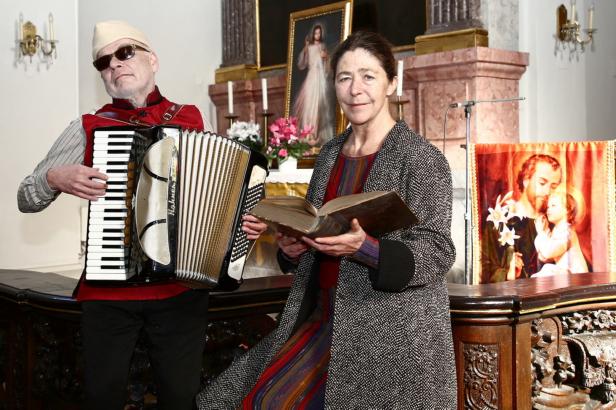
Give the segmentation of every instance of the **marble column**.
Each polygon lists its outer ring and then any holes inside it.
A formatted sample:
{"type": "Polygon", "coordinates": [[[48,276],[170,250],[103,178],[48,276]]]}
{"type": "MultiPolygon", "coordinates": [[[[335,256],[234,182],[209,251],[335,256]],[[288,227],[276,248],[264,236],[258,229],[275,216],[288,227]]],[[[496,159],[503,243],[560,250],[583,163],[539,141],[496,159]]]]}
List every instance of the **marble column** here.
{"type": "Polygon", "coordinates": [[[481,18],[482,3],[486,1],[476,0],[427,0],[427,30],[425,34],[433,34],[457,30],[472,28],[484,28],[481,18]]]}
{"type": "Polygon", "coordinates": [[[230,80],[243,80],[256,78],[258,65],[257,40],[256,0],[222,0],[222,65],[215,73],[216,84],[230,80]]]}

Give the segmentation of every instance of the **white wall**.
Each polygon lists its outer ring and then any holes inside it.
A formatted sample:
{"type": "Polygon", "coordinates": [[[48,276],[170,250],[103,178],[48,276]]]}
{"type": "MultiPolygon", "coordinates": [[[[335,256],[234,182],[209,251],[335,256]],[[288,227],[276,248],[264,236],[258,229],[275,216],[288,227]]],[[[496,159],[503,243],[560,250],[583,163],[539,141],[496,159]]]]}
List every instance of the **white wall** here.
{"type": "Polygon", "coordinates": [[[37,214],[20,214],[16,204],[16,191],[20,182],[44,156],[58,135],[72,119],[109,101],[97,73],[91,65],[91,37],[95,22],[107,19],[125,19],[146,32],[159,56],[161,66],[157,79],[161,90],[171,101],[196,104],[210,118],[215,119],[214,110],[207,93],[207,86],[214,82],[214,73],[221,63],[221,2],[217,0],[184,0],[174,3],[158,0],[109,1],[101,2],[70,0],[0,0],[0,51],[0,78],[3,98],[0,102],[0,143],[5,151],[0,167],[3,176],[0,180],[0,223],[3,229],[0,235],[0,268],[9,268],[49,270],[79,269],[80,225],[80,208],[83,202],[64,194],[45,211],[37,214]],[[25,71],[23,65],[14,66],[14,55],[17,21],[21,12],[38,26],[46,23],[49,11],[54,15],[56,36],[60,41],[58,45],[58,58],[51,67],[36,67],[37,58],[25,71]]]}
{"type": "Polygon", "coordinates": [[[578,20],[586,27],[586,13],[591,3],[595,3],[595,25],[598,29],[595,44],[583,52],[570,52],[562,49],[555,37],[556,10],[563,0],[521,0],[519,11],[520,24],[519,49],[530,53],[530,64],[520,83],[520,95],[525,96],[527,101],[520,103],[520,138],[522,142],[595,140],[616,138],[616,65],[616,28],[613,24],[616,14],[616,2],[609,0],[577,0],[578,20]]]}
{"type": "Polygon", "coordinates": [[[2,15],[0,22],[0,76],[2,95],[0,102],[0,144],[4,153],[0,162],[0,171],[3,176],[0,180],[0,225],[2,229],[0,236],[0,267],[25,268],[36,268],[42,266],[70,265],[77,260],[79,249],[79,200],[67,197],[61,198],[43,213],[26,215],[18,212],[16,198],[17,188],[23,177],[30,173],[39,159],[43,157],[57,136],[78,113],[76,21],[77,0],[30,0],[20,1],[0,0],[2,15]],[[53,12],[56,37],[61,40],[58,44],[58,58],[52,66],[40,65],[38,55],[31,63],[15,65],[15,45],[19,13],[36,25],[39,35],[46,26],[49,12],[53,12]]]}

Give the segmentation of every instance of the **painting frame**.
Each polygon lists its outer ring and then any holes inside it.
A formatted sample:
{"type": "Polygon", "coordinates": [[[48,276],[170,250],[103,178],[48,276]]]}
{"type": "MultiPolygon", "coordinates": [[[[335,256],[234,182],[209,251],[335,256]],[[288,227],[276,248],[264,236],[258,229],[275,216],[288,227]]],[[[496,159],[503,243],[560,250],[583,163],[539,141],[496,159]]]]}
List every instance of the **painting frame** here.
{"type": "Polygon", "coordinates": [[[567,251],[561,255],[566,256],[567,267],[564,272],[576,273],[606,271],[614,271],[616,267],[616,140],[600,141],[505,144],[471,144],[472,212],[472,284],[482,284],[514,279],[513,273],[514,256],[505,254],[507,248],[519,254],[523,267],[530,266],[527,272],[515,278],[560,274],[564,269],[557,269],[559,264],[559,253],[542,253],[548,239],[553,250],[557,249],[556,227],[560,226],[558,220],[554,220],[555,210],[550,217],[549,207],[558,206],[559,194],[563,201],[560,209],[566,210],[567,234],[567,251]],[[542,163],[544,169],[559,170],[553,186],[541,194],[539,185],[532,186],[533,175],[537,175],[537,183],[549,182],[551,178],[539,172],[542,163]],[[519,204],[524,194],[528,199],[533,195],[538,216],[524,216],[519,204]],[[583,260],[583,266],[588,270],[574,270],[574,262],[576,258],[583,260]],[[570,246],[574,243],[578,244],[581,257],[576,257],[570,246]],[[535,220],[545,218],[545,226],[541,223],[537,224],[535,220]],[[511,242],[506,242],[504,232],[510,235],[511,242]],[[543,229],[543,238],[536,241],[543,229]],[[506,270],[511,276],[504,277],[506,270]]]}
{"type": "Polygon", "coordinates": [[[351,33],[353,0],[345,0],[325,5],[290,13],[289,18],[289,30],[287,60],[287,72],[284,109],[284,114],[287,118],[291,116],[298,117],[299,126],[307,124],[315,127],[312,144],[315,148],[315,154],[322,144],[332,137],[342,132],[345,127],[343,114],[337,102],[330,73],[328,74],[329,58],[334,48],[344,40],[351,33]],[[318,75],[314,72],[309,72],[316,66],[306,61],[304,65],[298,63],[298,54],[301,60],[303,55],[310,55],[308,47],[318,43],[321,48],[320,55],[322,60],[318,66],[321,71],[318,75]],[[320,97],[315,97],[313,93],[307,93],[306,90],[315,90],[311,86],[313,77],[317,79],[318,84],[326,88],[315,87],[322,90],[320,97]],[[316,115],[312,112],[308,116],[306,108],[310,103],[319,107],[316,115]],[[321,98],[317,101],[325,100],[325,105],[314,103],[313,98],[321,98]],[[319,41],[314,40],[320,27],[319,41]],[[309,118],[315,118],[317,121],[310,121],[309,118]]]}

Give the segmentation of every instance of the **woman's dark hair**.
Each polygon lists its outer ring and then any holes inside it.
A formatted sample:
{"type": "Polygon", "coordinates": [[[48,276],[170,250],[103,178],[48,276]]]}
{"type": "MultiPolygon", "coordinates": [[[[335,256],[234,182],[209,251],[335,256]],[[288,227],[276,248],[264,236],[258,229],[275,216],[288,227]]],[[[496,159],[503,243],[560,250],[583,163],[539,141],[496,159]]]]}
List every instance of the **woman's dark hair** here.
{"type": "Polygon", "coordinates": [[[353,33],[336,48],[331,59],[331,70],[334,74],[334,79],[336,72],[338,63],[341,57],[348,51],[352,51],[356,49],[361,48],[365,50],[378,59],[387,76],[388,80],[391,82],[396,75],[396,63],[391,48],[391,43],[381,35],[377,33],[366,31],[357,31],[353,33]]]}

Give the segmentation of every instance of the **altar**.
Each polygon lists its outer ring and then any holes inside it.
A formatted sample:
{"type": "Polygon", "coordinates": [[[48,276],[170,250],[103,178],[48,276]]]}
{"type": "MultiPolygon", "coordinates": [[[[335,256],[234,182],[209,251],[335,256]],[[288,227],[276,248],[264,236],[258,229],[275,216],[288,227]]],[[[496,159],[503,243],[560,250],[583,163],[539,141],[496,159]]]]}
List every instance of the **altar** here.
{"type": "MultiPolygon", "coordinates": [[[[448,284],[458,384],[458,409],[594,408],[616,405],[616,366],[616,273],[594,273],[527,279],[482,285],[448,284]]],[[[56,274],[27,271],[0,270],[0,401],[10,408],[42,409],[49,408],[78,409],[81,395],[81,344],[79,330],[80,305],[70,295],[77,280],[56,274]]],[[[202,384],[206,384],[229,364],[231,360],[274,328],[275,322],[269,314],[282,311],[292,278],[291,274],[249,279],[235,292],[212,292],[209,310],[209,327],[206,351],[204,355],[202,384]]],[[[142,341],[134,354],[128,390],[129,403],[141,405],[155,402],[147,355],[142,341]]]]}

